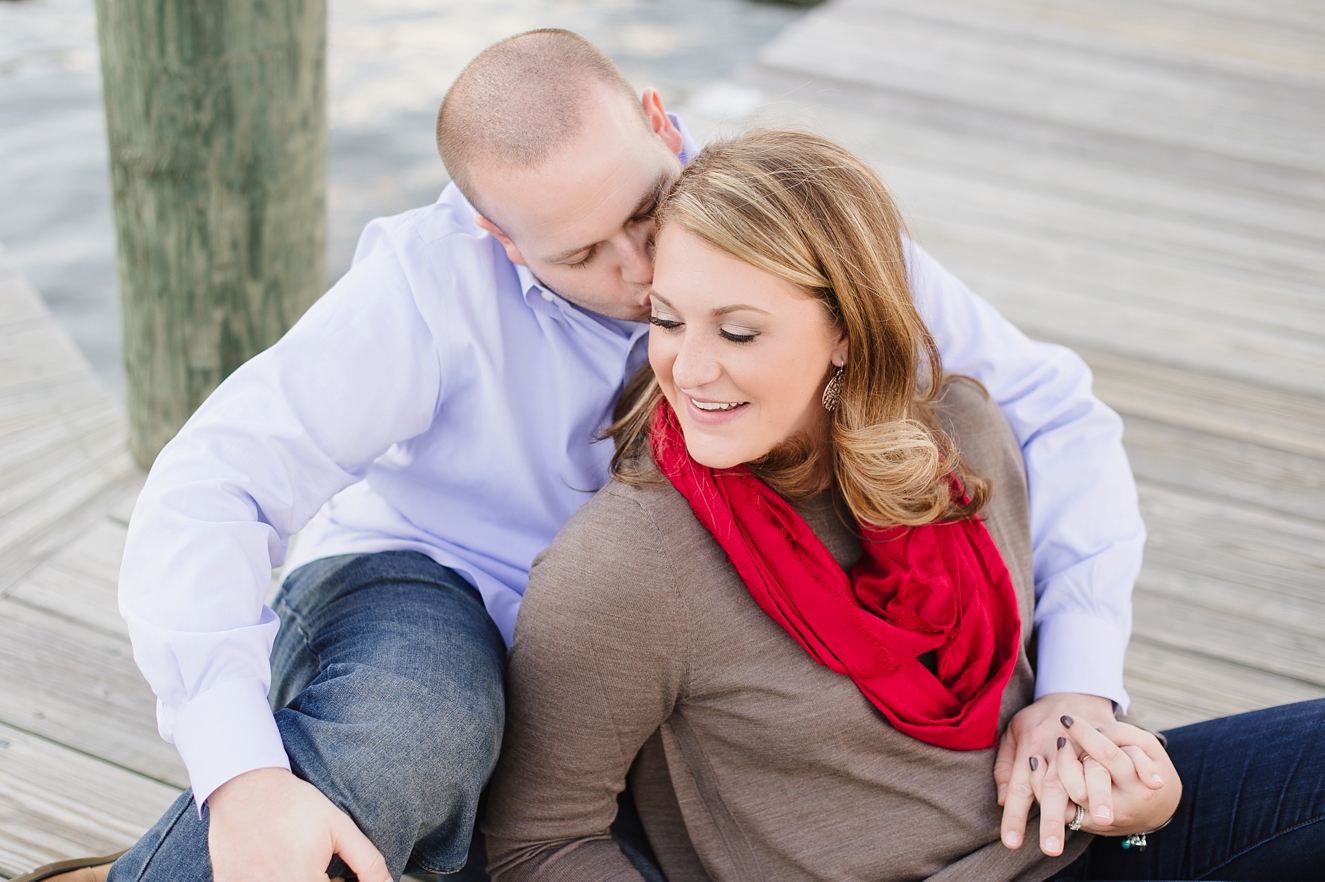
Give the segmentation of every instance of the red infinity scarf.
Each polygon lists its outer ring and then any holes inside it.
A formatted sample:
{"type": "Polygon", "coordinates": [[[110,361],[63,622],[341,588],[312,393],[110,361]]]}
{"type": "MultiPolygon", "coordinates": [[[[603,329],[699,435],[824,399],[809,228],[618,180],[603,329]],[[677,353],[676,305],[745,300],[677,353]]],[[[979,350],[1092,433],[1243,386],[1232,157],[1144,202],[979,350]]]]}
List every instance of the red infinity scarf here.
{"type": "Polygon", "coordinates": [[[655,464],[687,500],[698,519],[728,555],[757,604],[820,664],[848,677],[895,728],[923,742],[950,749],[971,750],[995,747],[1002,694],[1010,678],[1020,649],[1020,616],[1011,576],[984,523],[977,517],[916,527],[862,528],[864,556],[847,575],[797,511],[744,466],[718,471],[698,464],[690,457],[676,415],[666,400],[661,400],[651,426],[650,441],[655,464]],[[937,677],[916,658],[936,649],[937,677]]]}

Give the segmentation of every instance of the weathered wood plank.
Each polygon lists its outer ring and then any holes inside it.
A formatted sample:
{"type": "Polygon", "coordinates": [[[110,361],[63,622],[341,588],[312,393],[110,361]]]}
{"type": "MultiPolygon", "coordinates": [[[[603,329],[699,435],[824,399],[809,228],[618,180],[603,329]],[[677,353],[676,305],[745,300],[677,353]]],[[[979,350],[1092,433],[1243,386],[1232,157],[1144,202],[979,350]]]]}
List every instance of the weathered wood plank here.
{"type": "Polygon", "coordinates": [[[1134,637],[1128,651],[1125,671],[1126,685],[1133,700],[1133,707],[1148,726],[1162,730],[1217,717],[1285,704],[1325,697],[1325,689],[1236,664],[1208,654],[1196,654],[1153,643],[1142,637],[1134,637]]]}
{"type": "Polygon", "coordinates": [[[0,491],[0,553],[28,541],[92,500],[121,484],[135,473],[137,467],[128,456],[121,436],[97,445],[85,460],[61,463],[49,467],[0,491]]]}
{"type": "Polygon", "coordinates": [[[107,517],[61,549],[47,561],[51,567],[98,583],[113,593],[116,587],[127,533],[126,524],[107,517]]]}
{"type": "Polygon", "coordinates": [[[1012,14],[1062,22],[1077,27],[1115,34],[1124,39],[1158,46],[1172,51],[1210,56],[1231,67],[1251,66],[1293,69],[1305,74],[1325,72],[1325,22],[1320,5],[1309,0],[1277,0],[1271,4],[1260,0],[1175,0],[1159,3],[1148,0],[1057,0],[1051,4],[1028,0],[983,0],[983,4],[1012,14]]]}
{"type": "Polygon", "coordinates": [[[179,787],[187,786],[187,778],[174,747],[159,739],[155,722],[155,699],[132,660],[132,651],[127,639],[32,606],[12,596],[0,602],[0,679],[7,685],[0,693],[0,721],[147,776],[179,787]]]}
{"type": "Polygon", "coordinates": [[[124,450],[105,462],[96,464],[79,482],[57,489],[50,497],[24,510],[31,518],[18,523],[0,522],[0,588],[0,598],[5,596],[15,581],[31,570],[47,557],[97,522],[128,493],[141,486],[141,473],[124,450]]]}
{"type": "MultiPolygon", "coordinates": [[[[1160,567],[1214,583],[1244,586],[1248,593],[1262,595],[1268,602],[1278,597],[1316,605],[1325,614],[1325,532],[1325,522],[1301,519],[1212,497],[1203,497],[1165,487],[1140,483],[1142,513],[1150,526],[1146,555],[1147,566],[1160,567]]],[[[1319,650],[1325,658],[1325,642],[1319,650]]]]}
{"type": "Polygon", "coordinates": [[[13,586],[9,596],[31,607],[48,611],[62,618],[127,641],[128,633],[117,607],[117,576],[126,533],[124,525],[107,517],[52,555],[13,586]]]}
{"type": "Polygon", "coordinates": [[[1238,439],[1315,458],[1325,458],[1325,406],[1320,399],[1221,377],[1213,377],[1164,363],[1118,356],[1101,350],[1077,347],[1094,372],[1094,390],[1105,402],[1127,416],[1134,415],[1234,439],[1238,439]]]}
{"type": "Polygon", "coordinates": [[[131,489],[110,511],[109,518],[127,527],[141,490],[146,478],[146,472],[140,472],[137,477],[131,484],[131,489]]]}
{"type": "Polygon", "coordinates": [[[27,390],[20,394],[6,395],[0,392],[0,447],[7,449],[32,433],[70,433],[70,425],[76,435],[82,423],[107,411],[117,412],[123,422],[122,407],[107,396],[104,386],[80,381],[76,382],[49,384],[27,390]]]}
{"type": "Polygon", "coordinates": [[[979,104],[1007,115],[1045,119],[1064,127],[1098,129],[1160,143],[1304,169],[1325,170],[1325,135],[1305,108],[1322,108],[1320,90],[1313,76],[1299,76],[1291,67],[1272,72],[1230,69],[1215,58],[1176,54],[1097,31],[1000,13],[980,3],[940,2],[919,4],[888,0],[841,0],[800,21],[762,51],[761,61],[783,68],[853,80],[876,88],[909,91],[939,101],[979,104]]]}
{"type": "Polygon", "coordinates": [[[90,372],[87,362],[65,331],[49,319],[35,319],[18,327],[10,326],[5,336],[5,346],[0,352],[0,376],[6,386],[34,381],[50,375],[62,373],[74,365],[84,366],[90,372]]]}
{"type": "Polygon", "coordinates": [[[1224,437],[1137,415],[1127,415],[1124,442],[1134,472],[1140,481],[1206,496],[1216,496],[1237,504],[1248,505],[1325,523],[1325,459],[1306,456],[1234,438],[1224,437]]]}
{"type": "MultiPolygon", "coordinates": [[[[1085,205],[1111,216],[1119,212],[1138,220],[1177,223],[1209,230],[1246,259],[1247,270],[1280,272],[1279,254],[1289,256],[1289,267],[1314,257],[1309,253],[1325,234],[1319,220],[1325,194],[1320,175],[1211,154],[1179,153],[1155,144],[1098,132],[1066,129],[1033,119],[1013,118],[970,104],[936,102],[920,95],[868,88],[852,82],[756,65],[737,76],[737,85],[754,90],[765,101],[750,118],[762,125],[795,125],[828,132],[875,162],[912,210],[919,207],[899,185],[898,174],[923,173],[957,178],[976,186],[999,187],[1085,205]],[[1276,259],[1257,261],[1258,254],[1276,259]]],[[[1220,256],[1197,236],[1147,249],[1161,256],[1176,244],[1184,254],[1220,256]]],[[[960,216],[969,210],[959,186],[954,195],[946,195],[937,217],[960,216]]],[[[733,130],[697,110],[685,111],[696,127],[712,133],[733,130]]],[[[1126,242],[1144,248],[1149,239],[1122,225],[1112,232],[1126,242]]],[[[1077,230],[1062,229],[1050,238],[1077,236],[1077,230]]]]}
{"type": "MultiPolygon", "coordinates": [[[[88,442],[125,435],[125,422],[122,409],[113,402],[104,400],[88,405],[76,412],[63,414],[47,414],[45,421],[35,414],[25,430],[6,433],[0,446],[0,486],[18,484],[23,476],[44,470],[47,463],[81,459],[87,455],[88,442]]],[[[5,504],[0,493],[0,512],[5,504]]]]}
{"type": "Polygon", "coordinates": [[[0,722],[0,875],[14,876],[54,860],[112,852],[129,846],[153,824],[181,791],[169,786],[0,722]]]}

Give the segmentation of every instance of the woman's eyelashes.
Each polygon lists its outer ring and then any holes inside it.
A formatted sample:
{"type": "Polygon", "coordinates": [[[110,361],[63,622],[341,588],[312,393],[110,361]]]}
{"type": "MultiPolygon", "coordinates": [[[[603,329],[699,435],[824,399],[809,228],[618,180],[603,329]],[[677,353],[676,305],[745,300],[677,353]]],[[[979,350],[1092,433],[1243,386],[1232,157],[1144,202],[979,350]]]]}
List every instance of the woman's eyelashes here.
{"type": "Polygon", "coordinates": [[[730,330],[723,328],[719,330],[719,335],[723,338],[731,342],[741,344],[753,342],[758,335],[755,332],[744,329],[739,330],[730,330]]]}
{"type": "MultiPolygon", "coordinates": [[[[738,329],[718,328],[718,336],[732,343],[743,344],[753,342],[759,333],[744,328],[738,329]]],[[[649,322],[653,325],[667,331],[677,330],[683,326],[683,322],[655,315],[650,317],[649,322]]]]}

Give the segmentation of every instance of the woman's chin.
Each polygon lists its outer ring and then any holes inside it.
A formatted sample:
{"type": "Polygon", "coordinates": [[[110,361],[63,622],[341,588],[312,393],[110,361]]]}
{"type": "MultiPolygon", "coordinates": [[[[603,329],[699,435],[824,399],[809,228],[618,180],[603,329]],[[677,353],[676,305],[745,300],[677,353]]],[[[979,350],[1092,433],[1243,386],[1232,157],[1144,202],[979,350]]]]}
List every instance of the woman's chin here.
{"type": "Polygon", "coordinates": [[[735,467],[759,457],[748,455],[743,445],[734,445],[725,439],[716,439],[704,437],[707,433],[693,431],[686,433],[686,445],[691,458],[700,465],[714,469],[726,469],[735,467]]]}

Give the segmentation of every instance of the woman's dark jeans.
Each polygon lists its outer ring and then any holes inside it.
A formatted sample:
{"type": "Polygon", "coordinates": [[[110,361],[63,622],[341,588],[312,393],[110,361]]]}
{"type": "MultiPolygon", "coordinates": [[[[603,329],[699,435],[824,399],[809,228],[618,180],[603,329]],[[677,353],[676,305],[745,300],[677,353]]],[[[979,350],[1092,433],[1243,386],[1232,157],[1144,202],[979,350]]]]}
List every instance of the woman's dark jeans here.
{"type": "Polygon", "coordinates": [[[1097,837],[1084,856],[1058,878],[1078,880],[1260,880],[1282,882],[1325,879],[1325,752],[1320,745],[1325,733],[1325,700],[1316,700],[1218,719],[1168,731],[1168,750],[1183,783],[1183,796],[1172,823],[1149,837],[1145,850],[1123,849],[1119,838],[1097,837]]]}

